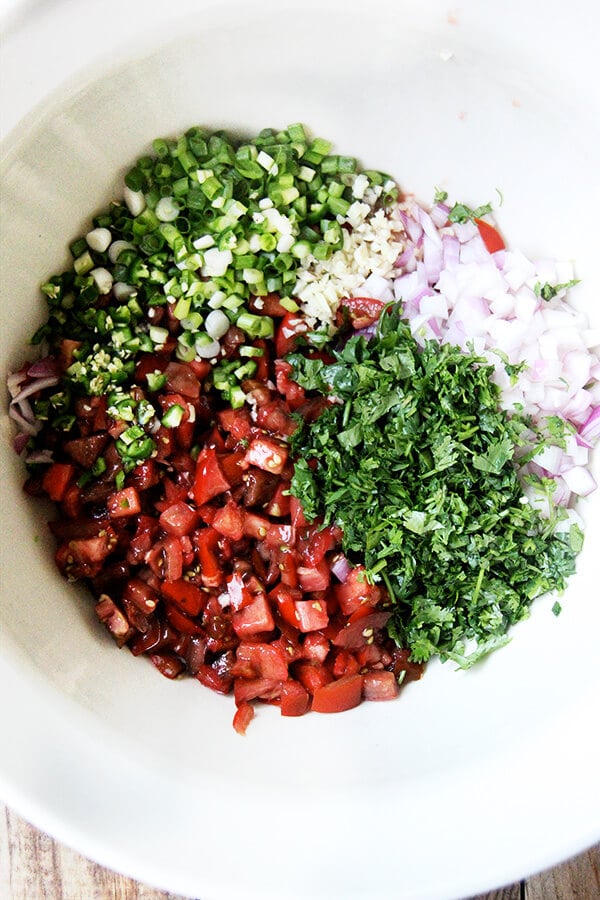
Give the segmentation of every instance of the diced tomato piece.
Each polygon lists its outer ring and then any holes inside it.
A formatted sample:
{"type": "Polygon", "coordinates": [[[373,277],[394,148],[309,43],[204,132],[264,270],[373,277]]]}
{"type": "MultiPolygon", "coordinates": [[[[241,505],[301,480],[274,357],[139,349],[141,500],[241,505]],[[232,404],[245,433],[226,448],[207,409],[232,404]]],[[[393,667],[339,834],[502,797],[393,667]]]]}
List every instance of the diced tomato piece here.
{"type": "Polygon", "coordinates": [[[97,459],[104,449],[108,441],[108,434],[93,434],[87,437],[76,438],[64,443],[64,449],[69,456],[77,463],[85,468],[91,467],[97,459]]]}
{"type": "Polygon", "coordinates": [[[233,677],[228,674],[219,672],[214,665],[201,664],[195,676],[202,684],[219,693],[226,694],[231,691],[233,684],[233,677]]]}
{"type": "Polygon", "coordinates": [[[132,635],[133,631],[121,610],[117,608],[113,600],[107,594],[102,594],[95,606],[95,612],[99,619],[107,628],[113,636],[118,646],[123,646],[132,635]]]}
{"type": "Polygon", "coordinates": [[[152,662],[161,673],[164,676],[170,679],[174,679],[183,672],[185,665],[182,660],[178,658],[175,654],[165,653],[159,654],[150,654],[150,658],[152,662]]]}
{"type": "Polygon", "coordinates": [[[252,439],[245,456],[245,462],[247,466],[253,465],[263,470],[273,474],[280,474],[283,470],[288,457],[288,449],[283,443],[265,435],[252,439]]]}
{"type": "Polygon", "coordinates": [[[222,410],[217,413],[217,419],[221,428],[232,435],[237,442],[248,439],[254,426],[247,405],[237,410],[231,409],[222,410]]]}
{"type": "Polygon", "coordinates": [[[208,375],[209,375],[212,369],[211,365],[208,361],[196,359],[186,363],[201,383],[208,375]]]}
{"type": "Polygon", "coordinates": [[[367,580],[364,566],[357,566],[351,570],[343,583],[335,585],[334,592],[340,608],[344,615],[349,616],[364,606],[375,607],[381,598],[381,592],[378,586],[370,584],[367,580]]]}
{"type": "Polygon", "coordinates": [[[308,564],[313,566],[322,562],[326,554],[336,548],[340,542],[342,537],[341,529],[334,526],[329,526],[324,528],[320,526],[309,526],[304,531],[302,542],[299,545],[299,549],[303,558],[308,564]]]}
{"type": "Polygon", "coordinates": [[[276,435],[291,435],[296,431],[298,424],[292,416],[289,408],[283,400],[276,399],[259,408],[256,421],[258,426],[276,435]]]}
{"type": "Polygon", "coordinates": [[[292,494],[290,497],[290,512],[292,524],[296,527],[306,526],[308,522],[304,514],[300,500],[292,494]]]}
{"type": "Polygon", "coordinates": [[[217,587],[222,583],[223,575],[221,566],[217,557],[217,553],[219,542],[219,533],[210,526],[194,531],[194,539],[197,549],[200,563],[202,584],[208,587],[217,587]]]}
{"type": "Polygon", "coordinates": [[[419,680],[423,675],[425,668],[425,664],[413,662],[410,658],[410,650],[406,648],[395,648],[392,652],[391,670],[397,679],[402,678],[404,683],[411,681],[419,680]]]}
{"type": "Polygon", "coordinates": [[[273,630],[275,626],[273,616],[265,593],[258,593],[255,597],[252,603],[233,613],[233,626],[237,635],[241,638],[264,632],[269,632],[273,630]]]}
{"type": "Polygon", "coordinates": [[[296,541],[296,531],[293,526],[286,524],[270,524],[264,540],[266,546],[272,548],[279,548],[283,546],[293,547],[296,541]]]}
{"type": "Polygon", "coordinates": [[[177,604],[184,612],[193,617],[197,617],[205,605],[206,595],[197,585],[183,579],[172,582],[164,582],[161,587],[161,592],[163,596],[177,604]]]}
{"type": "Polygon", "coordinates": [[[213,528],[221,534],[234,541],[240,541],[244,535],[245,522],[244,517],[244,512],[233,500],[229,500],[225,505],[216,512],[212,524],[213,528]]]}
{"type": "Polygon", "coordinates": [[[165,509],[159,518],[159,523],[163,530],[175,536],[181,536],[189,534],[193,531],[197,523],[197,513],[188,504],[181,501],[178,501],[165,509]]]}
{"type": "Polygon", "coordinates": [[[368,700],[376,701],[393,699],[399,695],[399,686],[396,678],[392,672],[388,671],[369,671],[364,676],[363,686],[364,698],[368,700]]]}
{"type": "Polygon", "coordinates": [[[309,329],[308,323],[304,317],[295,313],[287,312],[283,318],[276,333],[275,344],[276,353],[278,357],[283,357],[289,353],[296,349],[299,336],[306,333],[309,329]]]}
{"type": "Polygon", "coordinates": [[[198,399],[200,394],[200,382],[196,374],[188,364],[181,362],[169,362],[165,369],[166,381],[166,386],[169,391],[181,394],[186,397],[193,400],[198,399]]]}
{"type": "Polygon", "coordinates": [[[138,464],[131,474],[128,479],[135,488],[139,491],[145,491],[157,484],[160,478],[156,464],[153,459],[148,459],[138,464]]]}
{"type": "Polygon", "coordinates": [[[228,490],[231,487],[224,474],[218,458],[216,448],[204,446],[197,459],[194,489],[194,498],[197,506],[201,506],[218,495],[228,490]]]}
{"type": "Polygon", "coordinates": [[[299,615],[296,611],[295,603],[302,599],[302,592],[294,588],[279,584],[269,592],[269,599],[276,607],[284,620],[295,629],[299,629],[299,615]]]}
{"type": "Polygon", "coordinates": [[[139,355],[134,377],[136,382],[144,387],[147,387],[147,375],[157,373],[163,373],[167,366],[167,361],[165,357],[157,354],[144,353],[139,355]]]}
{"type": "Polygon", "coordinates": [[[181,578],[183,570],[183,557],[182,546],[180,540],[174,536],[168,535],[162,540],[164,579],[168,582],[174,582],[181,578]]]}
{"type": "Polygon", "coordinates": [[[376,298],[366,297],[354,297],[341,301],[342,312],[345,308],[349,313],[353,328],[357,330],[367,327],[378,321],[385,304],[384,302],[376,298]]]}
{"type": "Polygon", "coordinates": [[[331,649],[329,641],[322,632],[316,631],[307,634],[303,644],[304,653],[306,658],[317,662],[324,663],[331,649]]]}
{"type": "Polygon", "coordinates": [[[343,649],[337,651],[333,666],[333,674],[336,678],[340,678],[346,675],[355,674],[360,671],[360,664],[352,653],[343,649]]]}
{"type": "Polygon", "coordinates": [[[83,503],[81,490],[76,483],[70,483],[67,487],[60,502],[61,509],[65,516],[72,519],[76,519],[80,516],[83,503]]]}
{"type": "Polygon", "coordinates": [[[373,636],[374,632],[384,627],[390,617],[391,612],[375,612],[351,623],[346,624],[333,638],[333,644],[339,647],[352,650],[362,648],[373,636]]]}
{"type": "Polygon", "coordinates": [[[317,592],[326,590],[329,586],[331,578],[331,573],[326,561],[323,561],[314,566],[299,566],[297,570],[300,585],[305,592],[317,592]]]}
{"type": "Polygon", "coordinates": [[[476,218],[475,222],[485,245],[489,253],[492,254],[500,250],[505,249],[505,242],[495,227],[482,219],[476,218]]]}
{"type": "Polygon", "coordinates": [[[236,651],[236,659],[249,664],[256,675],[276,681],[285,681],[288,676],[288,662],[285,658],[283,652],[275,645],[262,642],[252,642],[242,641],[236,651]]]}
{"type": "Polygon", "coordinates": [[[254,679],[236,678],[233,685],[235,701],[238,706],[251,700],[259,698],[266,700],[272,700],[279,696],[281,689],[281,683],[271,679],[259,677],[254,679]]]}
{"type": "Polygon", "coordinates": [[[147,616],[151,614],[156,609],[158,597],[156,592],[153,588],[140,578],[136,577],[131,577],[126,584],[122,596],[128,599],[143,613],[147,616]]]}
{"type": "Polygon", "coordinates": [[[230,604],[234,612],[235,612],[251,604],[254,600],[254,596],[245,583],[240,573],[233,573],[227,581],[227,590],[230,604]]]}
{"type": "Polygon", "coordinates": [[[168,623],[181,634],[199,637],[205,637],[204,629],[195,622],[179,609],[172,605],[166,607],[165,613],[168,623]]]}
{"type": "Polygon", "coordinates": [[[362,701],[363,677],[359,674],[353,674],[331,682],[317,689],[314,694],[312,704],[312,711],[323,713],[332,713],[341,712],[358,706],[362,701]]]}
{"type": "Polygon", "coordinates": [[[310,695],[314,695],[316,691],[333,680],[333,676],[329,670],[325,665],[316,663],[311,661],[300,661],[293,664],[294,675],[307,691],[310,695]]]}
{"type": "Polygon", "coordinates": [[[259,297],[251,297],[249,301],[249,305],[252,311],[264,315],[272,317],[285,317],[289,312],[281,303],[281,299],[279,295],[275,293],[270,293],[259,297]]]}
{"type": "Polygon", "coordinates": [[[289,482],[283,480],[278,486],[273,496],[266,506],[264,511],[269,515],[277,518],[284,517],[290,516],[291,500],[289,490],[290,489],[289,482]]]}
{"type": "Polygon", "coordinates": [[[257,540],[264,540],[271,526],[269,520],[262,516],[246,511],[244,513],[244,532],[246,536],[251,537],[257,540]]]}
{"type": "Polygon", "coordinates": [[[231,487],[235,486],[242,483],[246,469],[245,462],[245,452],[233,452],[219,455],[219,460],[224,475],[231,487]]]}
{"type": "Polygon", "coordinates": [[[310,697],[307,691],[299,682],[293,679],[289,679],[283,683],[281,690],[281,701],[280,708],[282,716],[295,717],[301,716],[308,712],[310,701],[310,697]]]}
{"type": "Polygon", "coordinates": [[[329,622],[329,618],[325,602],[321,600],[311,599],[306,600],[297,600],[294,605],[297,616],[297,627],[302,632],[311,632],[326,628],[329,622]]]}
{"type": "Polygon", "coordinates": [[[233,726],[236,732],[241,735],[245,734],[248,726],[254,717],[255,714],[253,706],[248,702],[244,701],[237,708],[233,720],[233,726]]]}
{"type": "Polygon", "coordinates": [[[283,360],[278,359],[275,363],[276,379],[276,385],[278,390],[285,398],[290,410],[295,411],[299,409],[306,401],[306,391],[290,377],[293,370],[291,364],[283,360]]]}
{"type": "Polygon", "coordinates": [[[57,502],[62,500],[73,476],[75,470],[73,465],[66,463],[52,463],[44,474],[42,481],[42,488],[53,501],[57,502]]]}

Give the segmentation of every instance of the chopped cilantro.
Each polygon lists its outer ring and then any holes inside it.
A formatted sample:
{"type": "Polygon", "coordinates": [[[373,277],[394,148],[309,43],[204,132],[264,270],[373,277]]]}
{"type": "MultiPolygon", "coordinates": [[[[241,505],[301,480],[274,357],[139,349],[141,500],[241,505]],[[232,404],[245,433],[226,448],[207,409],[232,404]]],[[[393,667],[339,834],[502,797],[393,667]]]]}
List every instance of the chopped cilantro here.
{"type": "Polygon", "coordinates": [[[448,217],[450,222],[463,224],[467,222],[481,217],[492,212],[492,206],[490,202],[473,209],[464,204],[455,203],[449,213],[448,217]]]}
{"type": "Polygon", "coordinates": [[[575,286],[579,283],[580,279],[572,279],[570,281],[554,285],[547,282],[543,284],[541,282],[537,282],[534,287],[534,292],[537,297],[547,302],[553,299],[560,291],[569,289],[575,286]]]}
{"type": "Polygon", "coordinates": [[[510,417],[498,407],[499,390],[490,379],[492,368],[481,359],[452,346],[429,341],[421,351],[396,307],[390,307],[381,319],[378,334],[369,341],[354,335],[329,363],[292,353],[293,377],[304,389],[320,391],[334,400],[313,424],[301,426],[293,437],[293,448],[298,456],[291,488],[310,520],[320,517],[343,528],[345,553],[356,562],[364,562],[369,580],[385,583],[393,612],[387,630],[400,645],[410,647],[413,660],[424,661],[437,654],[466,667],[505,641],[509,626],[527,616],[532,599],[550,590],[563,588],[574,567],[578,535],[549,532],[549,524],[524,498],[514,462],[515,447],[522,446],[526,423],[517,416],[510,417]]]}

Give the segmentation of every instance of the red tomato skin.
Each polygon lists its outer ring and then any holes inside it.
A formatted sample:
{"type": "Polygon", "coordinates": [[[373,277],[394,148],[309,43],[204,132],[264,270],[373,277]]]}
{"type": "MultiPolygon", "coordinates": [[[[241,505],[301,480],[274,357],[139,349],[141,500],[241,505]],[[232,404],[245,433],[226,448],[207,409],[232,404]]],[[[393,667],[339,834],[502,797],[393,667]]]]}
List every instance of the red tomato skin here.
{"type": "Polygon", "coordinates": [[[495,227],[481,219],[474,219],[488,252],[492,254],[498,251],[505,249],[505,243],[502,237],[495,227]]]}
{"type": "Polygon", "coordinates": [[[177,501],[163,511],[159,519],[159,523],[163,530],[175,536],[183,536],[191,533],[197,525],[197,513],[187,504],[181,501],[177,501]]]}
{"type": "Polygon", "coordinates": [[[269,632],[273,630],[275,625],[272,613],[265,594],[256,594],[252,603],[233,613],[233,626],[237,635],[242,638],[265,632],[269,632]]]}
{"type": "Polygon", "coordinates": [[[287,312],[281,322],[277,331],[275,342],[275,348],[277,356],[281,358],[296,349],[298,338],[300,335],[308,331],[308,324],[304,318],[296,313],[287,312]]]}
{"type": "Polygon", "coordinates": [[[216,448],[205,446],[199,454],[196,464],[196,471],[193,492],[196,505],[201,506],[205,504],[210,500],[229,489],[230,485],[224,474],[218,458],[216,448]]]}
{"type": "Polygon", "coordinates": [[[282,716],[293,717],[298,717],[307,713],[310,705],[310,697],[307,691],[299,682],[293,679],[289,679],[282,684],[281,693],[280,710],[282,716]]]}
{"type": "Polygon", "coordinates": [[[245,462],[247,466],[253,465],[263,470],[273,474],[281,474],[287,461],[288,455],[288,449],[282,444],[265,435],[253,439],[246,453],[245,462]]]}
{"type": "Polygon", "coordinates": [[[110,518],[128,517],[141,513],[141,506],[138,491],[132,487],[127,487],[110,495],[107,499],[107,506],[110,518]]]}
{"type": "Polygon", "coordinates": [[[376,298],[366,297],[352,297],[342,301],[342,309],[347,309],[349,313],[354,329],[358,330],[372,325],[377,322],[386,303],[376,298]]]}
{"type": "Polygon", "coordinates": [[[205,594],[195,585],[182,579],[172,582],[164,582],[161,587],[161,593],[169,600],[173,601],[184,612],[193,617],[198,616],[205,604],[205,594]]]}
{"type": "Polygon", "coordinates": [[[399,695],[399,685],[392,671],[383,671],[373,671],[365,673],[363,684],[363,691],[365,700],[376,701],[383,701],[393,699],[399,695]]]}
{"type": "Polygon", "coordinates": [[[45,473],[42,482],[43,489],[53,501],[58,502],[62,500],[75,470],[73,465],[66,463],[52,463],[45,473]]]}
{"type": "Polygon", "coordinates": [[[238,707],[233,718],[233,726],[236,732],[241,735],[245,735],[247,729],[255,714],[253,706],[249,702],[243,701],[238,707]]]}
{"type": "Polygon", "coordinates": [[[356,707],[362,702],[363,676],[359,674],[345,676],[322,686],[315,691],[312,703],[312,710],[316,712],[327,713],[341,712],[356,707]]]}
{"type": "Polygon", "coordinates": [[[294,605],[298,623],[297,626],[299,630],[304,633],[318,631],[327,627],[329,620],[325,601],[308,599],[296,601],[294,605]]]}

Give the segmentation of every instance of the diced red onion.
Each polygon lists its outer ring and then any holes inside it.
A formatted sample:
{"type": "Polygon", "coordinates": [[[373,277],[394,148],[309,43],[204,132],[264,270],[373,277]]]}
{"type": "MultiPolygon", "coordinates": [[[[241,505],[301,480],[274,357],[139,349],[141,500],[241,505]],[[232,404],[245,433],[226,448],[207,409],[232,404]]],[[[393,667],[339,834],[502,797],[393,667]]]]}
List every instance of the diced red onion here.
{"type": "Polygon", "coordinates": [[[60,382],[58,376],[51,376],[43,378],[39,378],[25,386],[13,399],[12,404],[22,404],[23,401],[30,396],[38,392],[57,385],[60,382]]]}
{"type": "Polygon", "coordinates": [[[15,406],[11,405],[9,408],[9,416],[16,422],[23,433],[32,436],[36,434],[40,431],[42,426],[40,422],[29,420],[23,416],[19,410],[15,406]]]}
{"type": "Polygon", "coordinates": [[[27,370],[27,376],[33,378],[45,378],[59,375],[59,365],[57,360],[51,356],[46,356],[32,363],[27,370]]]}
{"type": "Polygon", "coordinates": [[[579,431],[579,437],[585,441],[591,446],[600,439],[600,406],[596,406],[592,411],[586,421],[584,422],[579,431]]]}
{"type": "Polygon", "coordinates": [[[339,554],[334,560],[331,565],[331,571],[340,582],[344,584],[353,568],[352,566],[343,554],[339,554]]]}

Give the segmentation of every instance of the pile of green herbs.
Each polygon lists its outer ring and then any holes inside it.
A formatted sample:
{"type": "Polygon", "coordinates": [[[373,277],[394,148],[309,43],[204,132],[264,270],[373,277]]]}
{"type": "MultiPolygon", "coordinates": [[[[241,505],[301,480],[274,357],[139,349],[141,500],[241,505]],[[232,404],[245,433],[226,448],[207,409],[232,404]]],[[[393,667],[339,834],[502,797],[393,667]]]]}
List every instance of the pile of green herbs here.
{"type": "Polygon", "coordinates": [[[499,389],[490,379],[492,369],[484,360],[450,345],[429,341],[420,349],[397,307],[389,307],[381,318],[377,334],[369,340],[355,334],[329,363],[297,354],[289,358],[294,368],[293,377],[304,387],[336,399],[314,423],[299,428],[293,439],[297,460],[291,488],[310,520],[320,517],[343,528],[345,552],[352,561],[365,563],[367,579],[385,584],[393,612],[387,629],[400,646],[410,647],[413,660],[424,662],[436,654],[466,667],[507,641],[508,627],[527,616],[533,599],[546,592],[564,589],[582,542],[582,533],[574,524],[564,533],[555,530],[557,517],[547,520],[526,500],[515,462],[515,452],[525,444],[529,423],[517,415],[509,416],[499,408],[499,389]]]}

